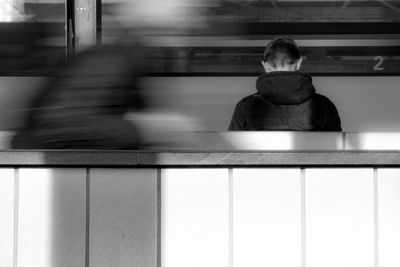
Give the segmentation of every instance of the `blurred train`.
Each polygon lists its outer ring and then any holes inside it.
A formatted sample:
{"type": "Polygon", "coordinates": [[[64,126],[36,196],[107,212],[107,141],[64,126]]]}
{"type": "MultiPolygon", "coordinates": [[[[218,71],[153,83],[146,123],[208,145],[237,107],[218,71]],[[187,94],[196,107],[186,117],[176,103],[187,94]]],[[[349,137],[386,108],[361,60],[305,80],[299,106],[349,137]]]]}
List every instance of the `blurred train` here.
{"type": "MultiPolygon", "coordinates": [[[[263,50],[268,41],[278,36],[292,37],[299,45],[304,59],[302,71],[311,73],[317,90],[332,99],[339,111],[344,131],[400,131],[400,1],[346,0],[272,0],[268,1],[222,0],[218,1],[198,1],[192,8],[192,19],[199,22],[202,27],[193,27],[183,33],[165,34],[147,37],[152,51],[149,59],[152,67],[150,74],[142,81],[149,95],[158,94],[159,102],[153,104],[172,109],[203,120],[203,131],[226,131],[235,105],[242,97],[255,92],[255,78],[262,73],[261,62],[263,50]]],[[[4,21],[0,23],[0,31],[3,37],[0,42],[0,130],[11,131],[18,127],[24,115],[26,105],[45,79],[71,56],[71,38],[73,15],[70,11],[72,0],[24,0],[24,21],[4,21]]],[[[109,0],[95,1],[97,14],[96,27],[99,42],[107,43],[113,33],[111,24],[115,18],[111,15],[118,1],[109,0]]]]}

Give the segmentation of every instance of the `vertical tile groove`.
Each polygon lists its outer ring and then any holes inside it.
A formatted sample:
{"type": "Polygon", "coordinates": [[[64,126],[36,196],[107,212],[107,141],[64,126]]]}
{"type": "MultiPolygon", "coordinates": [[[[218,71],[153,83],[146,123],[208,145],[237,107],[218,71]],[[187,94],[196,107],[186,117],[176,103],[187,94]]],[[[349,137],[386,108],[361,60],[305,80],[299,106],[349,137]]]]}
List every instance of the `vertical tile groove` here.
{"type": "Polygon", "coordinates": [[[156,232],[157,238],[157,245],[156,243],[157,249],[157,258],[156,265],[157,267],[161,267],[161,252],[162,254],[161,248],[162,250],[161,243],[162,239],[161,241],[162,222],[161,218],[162,214],[162,201],[161,196],[162,198],[162,193],[161,189],[162,181],[161,177],[162,173],[161,168],[157,168],[157,178],[156,176],[157,182],[156,180],[157,186],[157,216],[156,214],[157,218],[156,217],[157,223],[157,234],[156,232]]]}
{"type": "Polygon", "coordinates": [[[341,148],[342,150],[346,150],[346,133],[344,132],[343,131],[341,137],[342,137],[341,139],[342,143],[341,148]]]}
{"type": "Polygon", "coordinates": [[[86,223],[85,242],[85,267],[89,267],[90,251],[90,168],[86,168],[86,223]]]}
{"type": "Polygon", "coordinates": [[[14,168],[14,215],[13,244],[13,267],[17,267],[18,265],[18,238],[19,218],[19,168],[14,168]]]}
{"type": "Polygon", "coordinates": [[[234,243],[233,236],[233,187],[233,169],[229,167],[228,172],[228,191],[229,189],[228,195],[229,199],[228,200],[228,206],[229,210],[228,214],[229,218],[229,240],[228,238],[229,246],[229,258],[228,263],[229,263],[228,267],[233,267],[233,241],[234,243]]]}
{"type": "Polygon", "coordinates": [[[374,186],[373,184],[374,192],[374,267],[379,267],[379,224],[379,220],[378,222],[379,216],[379,209],[378,204],[379,206],[378,179],[378,169],[374,167],[373,172],[373,180],[374,186]]]}
{"type": "Polygon", "coordinates": [[[301,198],[300,202],[301,208],[301,267],[306,267],[306,202],[306,196],[305,179],[306,177],[305,168],[301,168],[300,171],[301,172],[300,176],[301,192],[300,196],[301,198]]]}

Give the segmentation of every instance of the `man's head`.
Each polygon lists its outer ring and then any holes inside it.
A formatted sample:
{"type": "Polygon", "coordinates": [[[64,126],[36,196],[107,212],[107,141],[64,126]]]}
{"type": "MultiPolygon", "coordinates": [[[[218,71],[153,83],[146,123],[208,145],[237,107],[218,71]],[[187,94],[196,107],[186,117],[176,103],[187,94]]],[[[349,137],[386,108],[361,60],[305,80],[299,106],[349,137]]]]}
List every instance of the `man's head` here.
{"type": "Polygon", "coordinates": [[[278,38],[269,42],[265,50],[263,59],[262,64],[266,72],[281,71],[296,71],[300,69],[301,64],[302,60],[300,56],[300,52],[298,47],[292,39],[288,38],[278,38]]]}

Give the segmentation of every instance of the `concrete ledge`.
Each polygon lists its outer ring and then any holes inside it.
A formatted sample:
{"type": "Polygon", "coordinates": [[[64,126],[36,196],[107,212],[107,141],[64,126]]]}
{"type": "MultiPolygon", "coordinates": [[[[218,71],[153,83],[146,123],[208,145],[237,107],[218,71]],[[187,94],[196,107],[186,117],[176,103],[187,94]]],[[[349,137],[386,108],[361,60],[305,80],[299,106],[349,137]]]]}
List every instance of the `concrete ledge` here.
{"type": "Polygon", "coordinates": [[[361,133],[343,133],[344,137],[344,148],[347,150],[400,150],[400,133],[392,132],[385,133],[373,132],[365,132],[361,133]]]}
{"type": "Polygon", "coordinates": [[[109,167],[180,166],[314,166],[357,166],[361,165],[378,166],[389,166],[400,165],[400,133],[340,133],[332,132],[328,133],[316,132],[201,132],[199,133],[177,133],[173,136],[176,140],[175,145],[149,147],[145,150],[41,150],[6,150],[0,151],[0,166],[73,166],[79,167],[86,166],[109,167]]]}
{"type": "MultiPolygon", "coordinates": [[[[177,132],[165,134],[163,142],[146,148],[146,150],[161,151],[204,151],[208,152],[235,151],[332,151],[355,150],[384,150],[395,151],[400,150],[400,133],[394,132],[385,133],[373,132],[352,133],[338,132],[293,132],[288,131],[258,132],[242,131],[244,132],[177,132]]],[[[0,149],[8,149],[12,133],[8,132],[0,132],[0,149]]]]}
{"type": "Polygon", "coordinates": [[[314,152],[310,151],[302,152],[295,152],[277,151],[275,152],[237,152],[215,153],[193,152],[178,152],[174,153],[168,152],[147,152],[139,153],[139,164],[147,166],[238,166],[384,166],[400,165],[400,152],[369,152],[365,151],[355,152],[314,152]]]}
{"type": "Polygon", "coordinates": [[[283,151],[261,152],[256,151],[252,152],[175,152],[125,151],[124,152],[116,151],[43,151],[41,152],[11,150],[13,151],[0,151],[0,166],[21,166],[36,166],[40,167],[51,166],[88,167],[122,167],[127,168],[144,167],[183,166],[190,167],[213,166],[217,167],[226,166],[391,166],[400,165],[400,151],[329,151],[325,152],[317,151],[302,151],[293,152],[283,151]]]}
{"type": "Polygon", "coordinates": [[[168,134],[165,139],[171,142],[164,146],[155,146],[154,149],[180,150],[223,151],[263,151],[267,150],[270,151],[317,150],[341,150],[343,147],[343,133],[339,132],[305,132],[283,131],[237,131],[233,132],[179,132],[168,134]]]}
{"type": "MultiPolygon", "coordinates": [[[[254,151],[297,150],[339,150],[343,148],[343,137],[341,132],[292,132],[288,131],[260,132],[242,131],[244,132],[173,132],[164,135],[164,142],[153,146],[149,149],[158,150],[163,150],[196,151],[200,150],[211,151],[246,151],[250,150],[254,151]]],[[[14,133],[5,131],[0,131],[0,149],[9,149],[11,139],[14,133]]]]}

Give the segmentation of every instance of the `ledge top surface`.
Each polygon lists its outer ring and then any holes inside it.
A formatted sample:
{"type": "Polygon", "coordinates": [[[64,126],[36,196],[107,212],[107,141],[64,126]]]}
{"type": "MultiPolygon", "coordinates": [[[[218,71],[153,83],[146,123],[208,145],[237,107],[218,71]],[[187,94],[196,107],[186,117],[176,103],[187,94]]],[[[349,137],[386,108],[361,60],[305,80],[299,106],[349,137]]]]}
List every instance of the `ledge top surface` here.
{"type": "Polygon", "coordinates": [[[396,166],[400,166],[400,151],[237,151],[217,152],[195,151],[94,151],[70,150],[56,151],[57,150],[39,151],[6,150],[8,151],[0,151],[0,167],[27,166],[33,166],[44,167],[48,166],[91,167],[122,167],[131,168],[144,167],[196,167],[207,166],[211,167],[248,166],[294,166],[396,166]]]}
{"type": "Polygon", "coordinates": [[[386,165],[391,166],[400,164],[400,133],[360,133],[324,132],[198,132],[194,133],[176,133],[173,137],[180,141],[173,145],[153,147],[146,150],[0,150],[0,166],[100,166],[130,167],[157,166],[217,166],[320,166],[324,165],[331,166],[386,165]]]}

